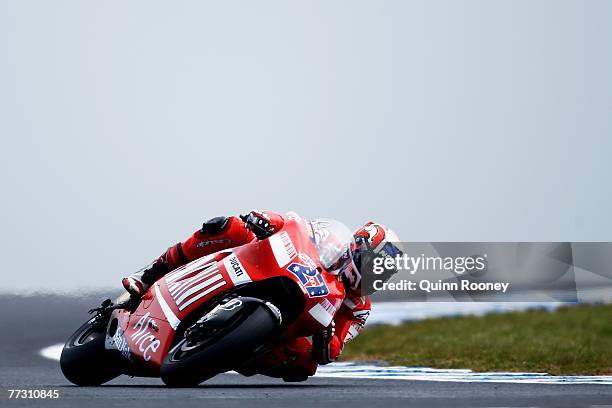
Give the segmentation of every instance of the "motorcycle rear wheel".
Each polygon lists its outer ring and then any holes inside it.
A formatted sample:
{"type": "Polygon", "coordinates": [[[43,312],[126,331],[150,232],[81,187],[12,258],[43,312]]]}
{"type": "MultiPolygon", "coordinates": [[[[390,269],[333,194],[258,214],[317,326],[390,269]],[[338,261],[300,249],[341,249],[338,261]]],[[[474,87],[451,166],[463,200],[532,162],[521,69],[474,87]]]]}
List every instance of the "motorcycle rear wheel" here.
{"type": "Polygon", "coordinates": [[[104,330],[97,329],[92,325],[93,319],[91,319],[81,326],[67,341],[64,346],[60,359],[60,364],[62,372],[67,379],[74,384],[80,386],[93,386],[100,385],[113,379],[121,374],[120,370],[115,361],[105,348],[105,340],[106,334],[104,330]]]}
{"type": "Polygon", "coordinates": [[[186,387],[195,386],[213,377],[218,374],[232,369],[252,356],[254,351],[271,339],[278,333],[279,322],[268,307],[262,302],[245,316],[239,324],[234,324],[210,331],[206,338],[200,339],[196,342],[191,342],[184,338],[179,341],[167,354],[161,367],[161,378],[166,385],[173,387],[186,387]]]}

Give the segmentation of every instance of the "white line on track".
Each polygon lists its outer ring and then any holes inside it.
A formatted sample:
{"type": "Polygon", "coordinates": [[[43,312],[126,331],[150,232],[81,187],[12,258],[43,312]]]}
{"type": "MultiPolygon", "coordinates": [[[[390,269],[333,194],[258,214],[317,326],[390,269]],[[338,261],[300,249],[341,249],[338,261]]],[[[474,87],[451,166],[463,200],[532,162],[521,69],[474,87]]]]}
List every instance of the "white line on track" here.
{"type": "Polygon", "coordinates": [[[63,347],[63,344],[56,344],[43,348],[39,353],[40,355],[48,359],[59,361],[63,347]]]}
{"type": "MultiPolygon", "coordinates": [[[[349,362],[331,363],[326,366],[320,366],[316,374],[317,377],[399,380],[433,381],[450,382],[512,383],[563,384],[601,384],[612,385],[612,376],[554,376],[544,373],[509,373],[500,372],[478,373],[465,369],[436,369],[424,367],[412,367],[361,365],[349,362]]],[[[40,355],[46,358],[59,361],[63,345],[55,344],[40,350],[40,355]]]]}
{"type": "Polygon", "coordinates": [[[568,303],[558,302],[426,302],[379,302],[372,305],[372,312],[366,323],[367,326],[382,324],[391,325],[398,325],[404,322],[420,320],[441,317],[470,316],[480,316],[488,314],[522,311],[538,309],[552,311],[568,303]]]}

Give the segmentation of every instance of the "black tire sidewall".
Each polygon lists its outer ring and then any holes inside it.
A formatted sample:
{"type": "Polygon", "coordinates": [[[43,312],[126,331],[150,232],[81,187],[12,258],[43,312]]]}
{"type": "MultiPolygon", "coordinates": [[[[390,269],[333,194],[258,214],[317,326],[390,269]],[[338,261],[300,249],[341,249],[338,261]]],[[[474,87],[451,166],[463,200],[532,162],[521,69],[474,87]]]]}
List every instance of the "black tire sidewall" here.
{"type": "Polygon", "coordinates": [[[241,364],[245,359],[249,358],[258,347],[270,340],[278,328],[277,319],[263,302],[257,309],[238,325],[224,332],[220,338],[189,356],[176,360],[172,359],[172,352],[187,340],[182,339],[166,356],[161,367],[161,378],[167,385],[179,387],[194,386],[222,372],[227,371],[241,364]]]}
{"type": "Polygon", "coordinates": [[[90,330],[93,319],[92,318],[71,335],[64,347],[60,359],[60,366],[63,373],[66,378],[75,385],[84,386],[100,385],[116,377],[121,374],[120,369],[114,356],[105,349],[105,345],[106,335],[105,331],[95,331],[93,339],[82,344],[77,344],[77,340],[82,336],[85,331],[90,330]]]}

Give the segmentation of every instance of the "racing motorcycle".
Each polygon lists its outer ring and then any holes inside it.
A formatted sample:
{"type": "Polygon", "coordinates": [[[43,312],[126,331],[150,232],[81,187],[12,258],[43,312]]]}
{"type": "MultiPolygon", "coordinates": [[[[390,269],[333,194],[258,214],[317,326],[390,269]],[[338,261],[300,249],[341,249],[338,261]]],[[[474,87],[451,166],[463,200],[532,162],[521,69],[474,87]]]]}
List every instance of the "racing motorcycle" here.
{"type": "Polygon", "coordinates": [[[341,281],[327,271],[344,253],[352,238],[351,232],[342,223],[327,219],[308,221],[290,212],[282,229],[267,239],[255,241],[230,250],[223,250],[196,260],[172,271],[152,285],[142,297],[137,299],[126,294],[113,302],[109,298],[90,312],[93,316],[68,339],[62,351],[60,363],[63,374],[70,381],[78,386],[100,385],[122,374],[145,377],[160,377],[168,386],[194,386],[220,373],[232,370],[247,372],[254,361],[288,339],[311,336],[326,329],[343,302],[345,290],[341,281]]]}

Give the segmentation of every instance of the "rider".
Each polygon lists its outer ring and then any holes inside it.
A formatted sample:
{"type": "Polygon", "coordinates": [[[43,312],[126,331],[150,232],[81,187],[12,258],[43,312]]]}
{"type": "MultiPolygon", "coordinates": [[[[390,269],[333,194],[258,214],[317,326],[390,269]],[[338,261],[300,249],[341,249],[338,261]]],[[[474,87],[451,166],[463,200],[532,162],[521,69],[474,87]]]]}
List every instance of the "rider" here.
{"type": "MultiPolygon", "coordinates": [[[[361,294],[360,259],[365,250],[379,256],[394,256],[400,252],[395,243],[399,241],[395,233],[381,224],[370,221],[354,232],[352,241],[343,256],[336,262],[327,268],[330,273],[341,276],[346,290],[345,300],[327,329],[318,335],[313,336],[312,341],[306,338],[299,338],[276,349],[259,359],[257,373],[283,378],[288,381],[301,381],[314,374],[318,364],[326,364],[337,359],[346,344],[361,331],[370,313],[371,305],[369,297],[361,294]]],[[[201,228],[184,241],[172,246],[152,263],[133,275],[123,279],[122,283],[127,291],[136,296],[142,296],[151,285],[167,273],[194,260],[221,250],[237,247],[255,240],[262,240],[271,236],[283,227],[286,216],[270,211],[252,211],[247,215],[213,218],[205,222],[201,228]]]]}

